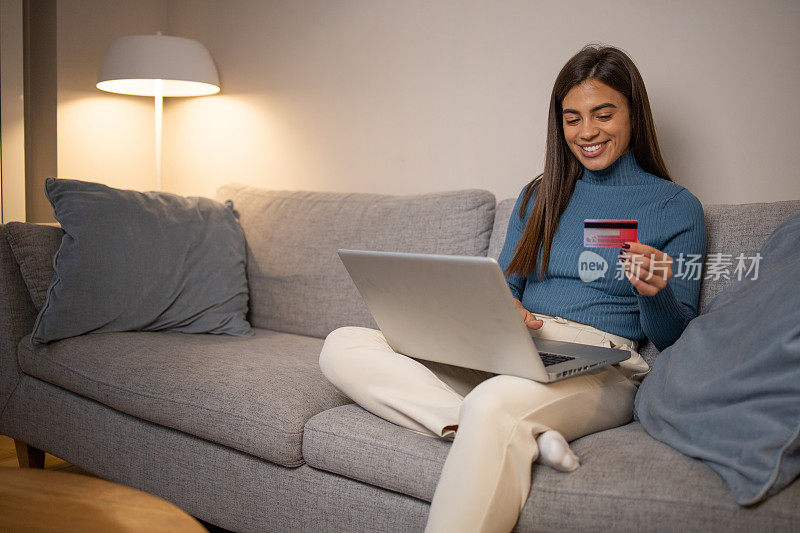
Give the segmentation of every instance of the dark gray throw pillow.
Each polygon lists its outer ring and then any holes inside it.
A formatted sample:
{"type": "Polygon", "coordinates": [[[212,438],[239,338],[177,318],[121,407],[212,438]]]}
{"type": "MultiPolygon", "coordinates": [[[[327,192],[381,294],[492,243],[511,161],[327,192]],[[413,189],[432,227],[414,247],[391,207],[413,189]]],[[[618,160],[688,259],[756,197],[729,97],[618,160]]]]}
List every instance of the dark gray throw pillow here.
{"type": "Polygon", "coordinates": [[[54,261],[55,274],[34,327],[33,342],[44,343],[87,333],[130,331],[168,331],[241,335],[249,335],[253,332],[246,319],[248,292],[245,270],[246,249],[244,235],[230,207],[206,198],[186,198],[166,193],[119,190],[101,184],[74,180],[47,178],[45,185],[46,194],[65,233],[54,261]]]}
{"type": "Polygon", "coordinates": [[[727,482],[738,504],[752,505],[777,492],[800,474],[800,289],[800,215],[799,211],[788,218],[769,237],[760,251],[762,258],[757,279],[744,279],[729,286],[714,298],[705,312],[690,323],[678,341],[659,355],[636,395],[635,410],[644,428],[650,435],[689,456],[703,460],[727,482]]]}

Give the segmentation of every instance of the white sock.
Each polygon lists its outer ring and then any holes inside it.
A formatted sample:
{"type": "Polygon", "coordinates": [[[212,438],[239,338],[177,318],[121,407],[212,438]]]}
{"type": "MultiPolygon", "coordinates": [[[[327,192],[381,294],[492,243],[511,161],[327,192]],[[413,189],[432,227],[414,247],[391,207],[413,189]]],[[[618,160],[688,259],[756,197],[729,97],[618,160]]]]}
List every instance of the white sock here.
{"type": "Polygon", "coordinates": [[[568,472],[576,470],[580,465],[579,459],[570,448],[564,437],[558,432],[554,430],[549,430],[539,435],[536,440],[539,450],[539,455],[536,462],[550,467],[563,472],[568,472]]]}

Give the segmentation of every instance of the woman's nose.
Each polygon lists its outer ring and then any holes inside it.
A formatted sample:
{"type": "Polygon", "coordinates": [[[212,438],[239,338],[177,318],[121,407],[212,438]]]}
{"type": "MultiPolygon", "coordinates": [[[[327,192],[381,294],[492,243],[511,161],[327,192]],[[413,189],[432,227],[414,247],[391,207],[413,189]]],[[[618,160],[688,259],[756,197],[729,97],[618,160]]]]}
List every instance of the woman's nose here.
{"type": "Polygon", "coordinates": [[[581,138],[586,139],[590,139],[596,136],[599,132],[598,128],[594,125],[593,125],[588,122],[584,122],[582,127],[580,133],[581,138]]]}

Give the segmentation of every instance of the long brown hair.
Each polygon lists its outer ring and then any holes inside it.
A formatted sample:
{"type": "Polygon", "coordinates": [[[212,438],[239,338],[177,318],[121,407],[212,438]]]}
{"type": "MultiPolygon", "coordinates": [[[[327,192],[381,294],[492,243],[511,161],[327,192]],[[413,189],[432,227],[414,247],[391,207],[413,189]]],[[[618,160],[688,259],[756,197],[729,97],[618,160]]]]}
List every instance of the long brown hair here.
{"type": "Polygon", "coordinates": [[[583,166],[568,146],[564,136],[562,120],[562,101],[574,86],[590,79],[598,80],[624,95],[628,104],[631,121],[630,147],[637,162],[642,170],[672,182],[660,152],[647,93],[641,75],[630,57],[615,47],[596,45],[587,45],[567,62],[557,76],[550,99],[544,171],[526,186],[519,213],[522,220],[533,191],[537,191],[529,220],[517,246],[514,256],[506,270],[506,275],[515,274],[525,277],[536,272],[537,258],[541,253],[540,278],[544,278],[548,266],[552,241],[561,215],[568,205],[576,182],[582,174],[583,166]]]}

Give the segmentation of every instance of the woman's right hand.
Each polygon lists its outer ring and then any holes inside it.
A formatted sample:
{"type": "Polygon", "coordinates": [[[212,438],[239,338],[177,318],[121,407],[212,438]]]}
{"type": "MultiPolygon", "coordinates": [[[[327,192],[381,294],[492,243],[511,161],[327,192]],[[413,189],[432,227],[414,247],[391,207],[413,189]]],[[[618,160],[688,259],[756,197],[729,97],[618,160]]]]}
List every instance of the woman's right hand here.
{"type": "Polygon", "coordinates": [[[525,309],[521,303],[518,299],[514,298],[514,300],[522,317],[523,321],[528,328],[533,329],[538,329],[543,326],[543,322],[541,319],[537,319],[534,314],[525,309]]]}

